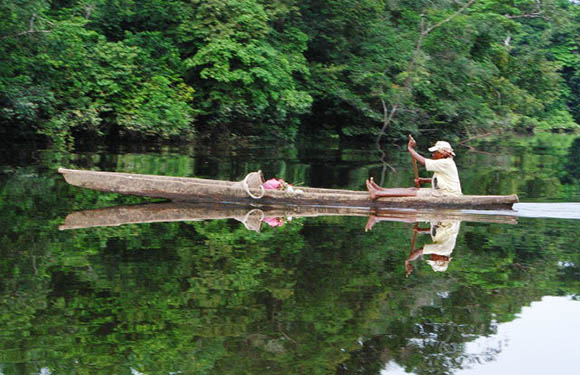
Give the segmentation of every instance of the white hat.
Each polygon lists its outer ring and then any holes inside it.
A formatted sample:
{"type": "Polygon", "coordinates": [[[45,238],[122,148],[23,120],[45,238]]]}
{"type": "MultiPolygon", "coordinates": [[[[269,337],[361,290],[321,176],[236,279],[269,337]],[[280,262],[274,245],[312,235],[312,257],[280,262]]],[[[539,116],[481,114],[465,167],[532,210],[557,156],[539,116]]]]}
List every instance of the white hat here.
{"type": "Polygon", "coordinates": [[[430,152],[440,151],[441,150],[447,151],[452,154],[451,155],[455,156],[455,154],[451,146],[448,142],[444,141],[437,141],[435,145],[427,150],[431,151],[430,152]]]}

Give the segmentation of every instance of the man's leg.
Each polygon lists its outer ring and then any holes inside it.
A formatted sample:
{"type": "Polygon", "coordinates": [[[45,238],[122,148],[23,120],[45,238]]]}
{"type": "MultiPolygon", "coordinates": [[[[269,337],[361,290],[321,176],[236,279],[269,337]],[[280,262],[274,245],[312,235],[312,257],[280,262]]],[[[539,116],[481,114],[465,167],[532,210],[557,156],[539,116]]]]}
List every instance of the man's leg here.
{"type": "Polygon", "coordinates": [[[366,180],[366,184],[371,200],[383,197],[408,197],[417,195],[418,188],[413,187],[407,188],[383,188],[377,185],[372,179],[366,180]]]}

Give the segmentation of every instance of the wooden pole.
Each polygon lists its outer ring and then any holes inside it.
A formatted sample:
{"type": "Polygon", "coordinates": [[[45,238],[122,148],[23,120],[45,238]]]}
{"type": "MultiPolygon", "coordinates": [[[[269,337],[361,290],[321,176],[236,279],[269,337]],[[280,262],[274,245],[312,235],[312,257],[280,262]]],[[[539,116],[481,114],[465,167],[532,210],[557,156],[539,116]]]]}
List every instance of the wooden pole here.
{"type": "MultiPolygon", "coordinates": [[[[421,185],[419,181],[419,177],[417,161],[416,159],[412,157],[412,162],[415,180],[415,187],[420,188],[421,185]]],[[[409,136],[409,140],[413,140],[414,141],[413,137],[410,134],[409,136]]]]}

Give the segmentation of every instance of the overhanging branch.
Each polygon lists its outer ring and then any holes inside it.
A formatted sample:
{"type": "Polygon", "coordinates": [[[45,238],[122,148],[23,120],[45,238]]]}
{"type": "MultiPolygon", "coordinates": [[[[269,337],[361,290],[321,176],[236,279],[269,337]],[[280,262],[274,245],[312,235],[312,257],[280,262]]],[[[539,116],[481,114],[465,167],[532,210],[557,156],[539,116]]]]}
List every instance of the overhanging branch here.
{"type": "Polygon", "coordinates": [[[0,37],[0,40],[8,39],[9,38],[13,38],[29,34],[40,33],[49,33],[52,31],[50,30],[36,30],[35,28],[35,24],[37,16],[35,12],[31,17],[29,21],[29,29],[15,34],[9,35],[4,36],[0,37]]]}

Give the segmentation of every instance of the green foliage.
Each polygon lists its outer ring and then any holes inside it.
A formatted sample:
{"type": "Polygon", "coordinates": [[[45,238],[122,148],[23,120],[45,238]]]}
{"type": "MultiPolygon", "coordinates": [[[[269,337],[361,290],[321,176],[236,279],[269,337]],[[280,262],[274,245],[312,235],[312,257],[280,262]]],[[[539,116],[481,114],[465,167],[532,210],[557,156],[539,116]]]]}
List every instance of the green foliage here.
{"type": "Polygon", "coordinates": [[[192,50],[192,56],[185,60],[192,81],[199,87],[198,96],[203,114],[217,122],[234,123],[238,121],[264,121],[283,124],[293,115],[304,113],[309,109],[312,100],[309,94],[300,88],[296,76],[308,74],[306,61],[302,53],[306,47],[307,36],[298,29],[278,22],[285,17],[293,17],[291,9],[274,14],[269,14],[267,9],[261,2],[254,0],[241,0],[239,1],[195,1],[193,14],[190,20],[182,26],[183,38],[192,50]],[[272,24],[280,25],[276,30],[272,24]]]}
{"type": "MultiPolygon", "coordinates": [[[[569,87],[573,86],[573,78],[566,85],[562,79],[562,73],[577,71],[576,41],[578,5],[567,2],[542,2],[539,16],[528,17],[538,4],[534,1],[511,3],[490,1],[478,2],[446,23],[438,24],[452,16],[459,6],[449,6],[449,2],[385,2],[381,1],[355,2],[344,0],[325,7],[317,1],[306,2],[302,9],[309,34],[314,36],[307,52],[317,65],[312,72],[312,80],[321,84],[315,100],[323,100],[329,111],[343,103],[348,104],[351,123],[340,128],[345,135],[376,134],[384,115],[381,99],[387,106],[387,113],[396,105],[403,106],[388,129],[389,136],[396,139],[403,133],[434,127],[445,133],[476,133],[495,128],[538,129],[575,129],[578,125],[568,114],[576,110],[570,103],[569,87]],[[436,25],[419,46],[420,31],[436,25]],[[348,31],[338,29],[337,25],[350,27],[348,31]],[[421,13],[425,24],[421,30],[421,13]],[[345,35],[352,37],[345,42],[345,35]]],[[[335,117],[329,116],[329,121],[336,121],[335,117]]]]}
{"type": "Polygon", "coordinates": [[[334,1],[256,0],[76,0],[64,1],[24,0],[0,0],[0,131],[7,136],[28,137],[38,132],[59,143],[68,143],[74,137],[89,137],[100,134],[116,138],[128,136],[191,140],[196,127],[204,132],[218,125],[229,132],[292,139],[299,131],[354,137],[377,136],[386,112],[397,108],[386,135],[396,141],[408,132],[433,131],[449,134],[478,133],[496,129],[567,131],[577,129],[579,114],[578,32],[580,4],[562,0],[509,2],[493,0],[478,1],[457,14],[462,4],[445,0],[433,1],[339,0],[334,1]]]}
{"type": "Polygon", "coordinates": [[[176,48],[158,33],[128,34],[125,41],[109,42],[103,36],[87,27],[88,20],[73,15],[61,16],[62,12],[58,12],[51,21],[46,21],[47,32],[25,35],[6,35],[0,46],[7,48],[13,42],[18,46],[20,54],[14,52],[5,54],[9,62],[0,79],[5,89],[0,96],[5,105],[0,120],[4,124],[12,122],[28,124],[56,141],[66,139],[72,132],[109,133],[113,127],[122,134],[149,135],[166,138],[173,136],[186,136],[192,133],[192,122],[194,114],[191,104],[194,90],[182,82],[179,72],[181,62],[176,48]]]}

